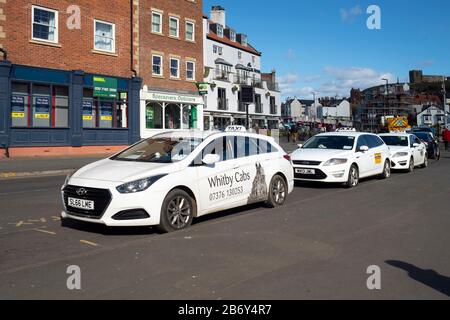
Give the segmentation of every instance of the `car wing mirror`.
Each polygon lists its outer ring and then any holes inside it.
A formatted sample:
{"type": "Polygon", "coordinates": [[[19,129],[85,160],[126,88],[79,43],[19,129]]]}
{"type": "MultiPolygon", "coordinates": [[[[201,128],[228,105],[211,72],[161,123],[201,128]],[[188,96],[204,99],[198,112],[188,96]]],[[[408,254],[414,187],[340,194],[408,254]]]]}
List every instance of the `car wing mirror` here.
{"type": "Polygon", "coordinates": [[[369,151],[369,147],[367,146],[361,146],[358,151],[361,152],[365,152],[369,151]]]}
{"type": "Polygon", "coordinates": [[[211,166],[215,165],[216,163],[220,162],[220,156],[218,155],[213,154],[209,154],[205,156],[202,161],[204,165],[211,166]]]}
{"type": "Polygon", "coordinates": [[[420,145],[421,144],[415,143],[413,145],[414,148],[418,148],[420,145]]]}
{"type": "Polygon", "coordinates": [[[299,149],[303,148],[303,144],[298,144],[298,146],[297,144],[298,148],[301,148],[299,149]]]}

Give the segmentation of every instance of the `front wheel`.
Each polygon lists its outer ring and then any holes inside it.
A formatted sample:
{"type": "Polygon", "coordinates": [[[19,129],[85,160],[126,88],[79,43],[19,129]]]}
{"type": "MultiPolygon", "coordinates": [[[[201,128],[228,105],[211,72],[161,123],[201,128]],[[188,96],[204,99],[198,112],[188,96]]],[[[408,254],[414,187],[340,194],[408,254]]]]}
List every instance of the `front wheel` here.
{"type": "Polygon", "coordinates": [[[194,201],[184,190],[175,189],[169,193],[163,203],[161,211],[161,221],[158,227],[159,230],[164,233],[168,233],[181,230],[189,227],[192,223],[194,215],[194,201]]]}
{"type": "Polygon", "coordinates": [[[428,156],[429,155],[425,154],[424,159],[424,161],[422,165],[421,164],[421,168],[427,168],[428,166],[428,156]]]}
{"type": "Polygon", "coordinates": [[[357,166],[356,165],[352,165],[349,171],[349,174],[347,182],[346,181],[345,185],[347,188],[352,188],[356,187],[359,183],[359,171],[357,166]]]}
{"type": "Polygon", "coordinates": [[[380,176],[381,179],[389,179],[391,176],[391,170],[390,161],[388,160],[386,160],[384,165],[383,172],[380,176]]]}
{"type": "Polygon", "coordinates": [[[272,179],[269,189],[269,196],[267,201],[267,205],[272,208],[278,207],[283,205],[285,203],[288,192],[288,188],[286,183],[284,179],[279,175],[275,175],[272,179]]]}
{"type": "Polygon", "coordinates": [[[411,173],[414,171],[415,167],[414,159],[415,158],[411,157],[409,164],[408,172],[411,173]]]}

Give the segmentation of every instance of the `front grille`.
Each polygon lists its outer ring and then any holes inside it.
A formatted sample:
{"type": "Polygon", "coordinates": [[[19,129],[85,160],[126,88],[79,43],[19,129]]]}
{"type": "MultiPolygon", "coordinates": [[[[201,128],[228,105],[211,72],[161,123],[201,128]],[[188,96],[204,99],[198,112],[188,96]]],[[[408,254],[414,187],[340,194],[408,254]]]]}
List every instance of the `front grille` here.
{"type": "Polygon", "coordinates": [[[294,172],[294,178],[297,179],[316,180],[323,180],[327,178],[327,176],[323,171],[315,169],[315,174],[300,174],[295,172],[295,169],[294,172]]]}
{"type": "Polygon", "coordinates": [[[73,215],[87,218],[96,219],[100,219],[103,215],[110,203],[112,198],[109,190],[105,189],[101,189],[91,188],[76,186],[71,186],[69,185],[64,188],[63,192],[65,205],[69,213],[73,215]],[[68,199],[69,197],[78,199],[94,201],[94,210],[86,210],[74,208],[68,206],[68,199]],[[77,191],[82,188],[88,192],[86,194],[81,196],[77,194],[77,191]]]}
{"type": "Polygon", "coordinates": [[[293,163],[295,165],[299,165],[314,166],[318,166],[322,163],[320,161],[316,161],[300,160],[294,160],[293,163]]]}

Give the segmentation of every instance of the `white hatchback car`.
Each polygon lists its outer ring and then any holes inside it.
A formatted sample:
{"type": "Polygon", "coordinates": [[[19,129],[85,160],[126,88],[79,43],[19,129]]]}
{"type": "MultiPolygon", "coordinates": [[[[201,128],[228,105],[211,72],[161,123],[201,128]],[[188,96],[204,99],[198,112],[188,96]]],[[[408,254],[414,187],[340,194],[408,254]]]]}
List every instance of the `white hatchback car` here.
{"type": "Polygon", "coordinates": [[[289,157],[273,138],[239,132],[185,132],[181,131],[162,134],[140,142],[113,157],[88,165],[67,178],[62,190],[64,209],[62,217],[111,226],[159,226],[160,231],[169,232],[180,230],[190,226],[194,218],[208,214],[253,203],[265,202],[272,207],[283,205],[288,195],[294,189],[293,170],[289,157]]]}
{"type": "Polygon", "coordinates": [[[413,134],[401,133],[387,133],[385,134],[380,134],[381,139],[387,144],[390,150],[391,156],[390,155],[392,169],[397,170],[407,170],[412,173],[416,167],[428,167],[428,162],[427,147],[418,137],[413,134]]]}
{"type": "Polygon", "coordinates": [[[323,133],[313,137],[309,140],[291,155],[292,161],[294,168],[294,179],[298,181],[314,181],[330,183],[343,183],[348,187],[354,187],[358,185],[360,178],[380,175],[383,179],[391,177],[390,154],[389,149],[383,141],[377,136],[373,134],[353,132],[348,131],[346,132],[323,133]]]}

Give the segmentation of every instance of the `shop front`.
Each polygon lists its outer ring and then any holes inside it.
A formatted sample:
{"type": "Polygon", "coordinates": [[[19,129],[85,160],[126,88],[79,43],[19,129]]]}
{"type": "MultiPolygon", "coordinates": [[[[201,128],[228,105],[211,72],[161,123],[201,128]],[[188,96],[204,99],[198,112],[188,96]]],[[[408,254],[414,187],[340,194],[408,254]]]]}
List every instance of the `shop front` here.
{"type": "Polygon", "coordinates": [[[15,65],[3,61],[0,65],[0,81],[3,85],[4,94],[0,94],[0,118],[5,120],[0,122],[0,147],[8,148],[41,147],[73,147],[96,146],[122,146],[132,144],[140,139],[138,111],[141,82],[140,78],[118,78],[89,74],[79,71],[66,71],[15,65]]]}
{"type": "Polygon", "coordinates": [[[157,134],[169,131],[184,130],[204,130],[203,117],[203,111],[204,101],[201,95],[191,95],[149,90],[145,85],[141,92],[140,98],[141,104],[141,137],[146,138],[151,137],[157,134]]]}

